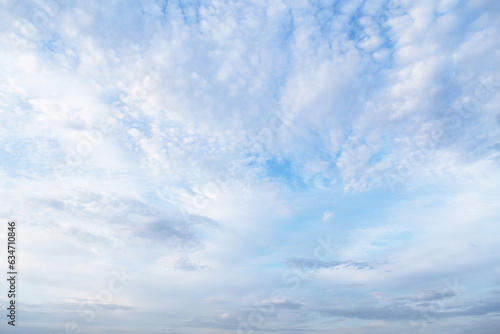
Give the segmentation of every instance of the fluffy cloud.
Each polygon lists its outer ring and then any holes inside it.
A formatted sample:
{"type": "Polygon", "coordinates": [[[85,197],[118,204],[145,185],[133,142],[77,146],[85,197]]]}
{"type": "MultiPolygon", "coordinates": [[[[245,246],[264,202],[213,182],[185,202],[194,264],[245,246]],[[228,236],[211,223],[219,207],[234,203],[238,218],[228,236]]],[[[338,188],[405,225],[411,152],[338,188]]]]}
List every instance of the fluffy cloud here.
{"type": "Polygon", "coordinates": [[[251,1],[246,3],[187,1],[77,2],[49,1],[1,2],[0,46],[2,82],[0,86],[0,153],[1,217],[19,220],[22,282],[21,304],[26,306],[26,332],[59,331],[70,322],[89,332],[143,332],[147,322],[149,332],[194,333],[236,332],[240,327],[262,332],[379,333],[425,329],[430,333],[452,333],[454,321],[467,333],[486,333],[498,323],[498,305],[492,296],[498,289],[497,272],[499,126],[499,2],[490,0],[463,3],[454,0],[398,1],[251,1]],[[104,299],[114,272],[124,267],[136,277],[122,291],[104,299]],[[439,291],[443,281],[458,277],[467,288],[460,294],[439,291]],[[316,257],[327,236],[335,241],[321,259],[316,257]],[[81,308],[95,311],[95,319],[86,323],[86,313],[68,311],[81,308]],[[421,308],[432,307],[432,322],[420,313],[421,308]],[[273,301],[272,294],[277,288],[283,295],[273,301]]]}

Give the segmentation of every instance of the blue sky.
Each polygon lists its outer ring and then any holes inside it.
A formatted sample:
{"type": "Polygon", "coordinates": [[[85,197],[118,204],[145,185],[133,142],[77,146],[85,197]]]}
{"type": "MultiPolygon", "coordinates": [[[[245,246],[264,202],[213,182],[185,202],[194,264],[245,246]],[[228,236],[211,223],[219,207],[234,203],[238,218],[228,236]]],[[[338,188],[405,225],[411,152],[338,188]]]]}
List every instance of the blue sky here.
{"type": "MultiPolygon", "coordinates": [[[[1,1],[0,6],[0,186],[0,218],[19,222],[19,333],[169,333],[173,334],[326,333],[440,333],[488,334],[500,327],[499,189],[500,137],[500,2],[493,0],[459,1],[354,0],[232,1],[1,1]]],[[[15,332],[2,321],[1,332],[15,332]]],[[[8,301],[1,293],[0,305],[8,301]]],[[[0,239],[8,239],[4,228],[0,239]]]]}

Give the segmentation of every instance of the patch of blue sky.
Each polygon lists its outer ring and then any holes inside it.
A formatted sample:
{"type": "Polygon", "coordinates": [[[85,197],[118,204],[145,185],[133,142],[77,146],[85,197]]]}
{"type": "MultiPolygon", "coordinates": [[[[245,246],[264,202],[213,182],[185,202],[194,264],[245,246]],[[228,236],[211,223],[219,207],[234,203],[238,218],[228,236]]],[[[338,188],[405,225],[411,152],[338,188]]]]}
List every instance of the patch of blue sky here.
{"type": "Polygon", "coordinates": [[[274,157],[267,160],[264,165],[266,169],[268,176],[278,178],[283,178],[287,180],[292,180],[293,176],[292,169],[292,164],[289,160],[281,158],[276,158],[274,157]]]}
{"type": "MultiPolygon", "coordinates": [[[[379,247],[379,250],[389,250],[395,247],[407,244],[414,238],[415,234],[411,231],[404,231],[395,235],[387,236],[382,237],[381,239],[370,243],[371,246],[379,247]]],[[[375,248],[374,251],[378,251],[375,248]]]]}
{"type": "Polygon", "coordinates": [[[60,147],[58,142],[54,140],[35,138],[32,138],[23,140],[17,139],[3,145],[0,149],[0,158],[2,162],[2,170],[7,173],[13,178],[24,177],[28,178],[45,177],[52,175],[54,171],[52,163],[56,153],[60,151],[60,147]]]}
{"type": "Polygon", "coordinates": [[[73,49],[73,46],[69,44],[63,39],[59,33],[55,32],[48,32],[47,35],[50,36],[39,41],[37,44],[38,51],[40,55],[45,59],[47,63],[54,67],[59,66],[69,70],[69,68],[74,69],[78,68],[79,65],[81,65],[81,61],[79,57],[77,52],[73,49]],[[63,64],[61,60],[65,60],[63,64]]]}
{"type": "Polygon", "coordinates": [[[40,51],[48,53],[64,54],[65,52],[65,46],[64,41],[60,36],[58,33],[52,33],[49,38],[44,39],[44,40],[41,45],[40,51]]]}
{"type": "Polygon", "coordinates": [[[358,11],[356,14],[351,16],[348,23],[349,24],[349,28],[347,36],[349,40],[351,40],[355,42],[360,42],[365,36],[364,31],[363,33],[364,28],[359,21],[360,18],[362,14],[358,11]]]}
{"type": "Polygon", "coordinates": [[[8,173],[12,177],[18,177],[21,175],[21,171],[18,166],[23,160],[23,154],[26,149],[26,145],[19,142],[10,144],[7,148],[4,142],[0,150],[0,158],[2,162],[1,166],[4,172],[8,173]]]}
{"type": "Polygon", "coordinates": [[[263,165],[264,171],[265,169],[264,175],[273,179],[279,183],[283,184],[288,188],[294,189],[296,190],[305,189],[307,185],[304,181],[302,175],[298,169],[294,165],[292,161],[285,158],[279,157],[271,157],[264,162],[263,165]]]}
{"type": "Polygon", "coordinates": [[[392,154],[393,152],[392,148],[390,146],[387,146],[383,147],[375,153],[370,156],[369,163],[370,166],[374,166],[378,163],[382,161],[388,155],[392,154]]]}
{"type": "Polygon", "coordinates": [[[200,16],[199,12],[200,2],[196,0],[191,0],[193,1],[179,1],[178,5],[184,19],[184,23],[189,26],[193,28],[199,28],[200,20],[200,16]]]}
{"type": "MultiPolygon", "coordinates": [[[[326,221],[325,225],[333,224],[337,228],[345,230],[354,227],[370,227],[384,224],[393,213],[388,208],[402,204],[413,196],[409,194],[400,194],[387,190],[380,189],[376,191],[368,193],[344,194],[338,192],[322,202],[324,206],[322,211],[331,211],[335,212],[335,216],[330,223],[326,221]]],[[[319,206],[317,214],[320,218],[322,214],[321,208],[319,206]]]]}

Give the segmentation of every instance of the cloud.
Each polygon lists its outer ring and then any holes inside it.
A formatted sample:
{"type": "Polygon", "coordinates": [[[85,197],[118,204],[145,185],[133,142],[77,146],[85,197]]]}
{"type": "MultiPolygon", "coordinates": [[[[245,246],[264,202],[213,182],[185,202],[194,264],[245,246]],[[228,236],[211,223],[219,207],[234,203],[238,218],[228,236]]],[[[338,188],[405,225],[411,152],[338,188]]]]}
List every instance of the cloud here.
{"type": "Polygon", "coordinates": [[[394,298],[394,300],[398,300],[419,301],[432,301],[450,297],[453,297],[457,295],[456,292],[449,290],[438,292],[440,291],[431,291],[423,292],[417,295],[411,296],[405,296],[394,298]]]}
{"type": "Polygon", "coordinates": [[[150,0],[137,2],[53,1],[1,2],[0,49],[2,80],[0,84],[0,216],[18,219],[25,305],[30,305],[25,322],[35,330],[59,331],[67,322],[77,322],[83,331],[136,332],[169,330],[195,334],[235,330],[257,306],[269,306],[270,292],[280,288],[287,295],[275,304],[275,314],[266,317],[266,331],[289,333],[330,333],[397,332],[418,309],[459,299],[435,315],[436,321],[429,322],[428,333],[447,333],[458,323],[464,333],[482,333],[497,327],[498,304],[483,291],[497,291],[498,232],[499,60],[500,4],[494,0],[470,1],[297,1],[293,2],[169,1],[150,0]],[[113,270],[124,265],[141,277],[109,303],[97,299],[97,293],[106,288],[113,270]],[[86,328],[62,300],[93,300],[105,308],[103,315],[86,328]],[[435,288],[445,277],[458,277],[467,284],[467,296],[435,288]],[[300,270],[300,286],[294,291],[282,278],[287,269],[300,270]],[[326,236],[336,239],[329,252],[320,252],[326,236]]]}
{"type": "Polygon", "coordinates": [[[158,242],[166,244],[174,244],[176,245],[180,243],[193,244],[198,244],[199,240],[193,232],[189,225],[175,220],[166,219],[164,220],[154,221],[141,228],[136,232],[136,236],[151,239],[158,242]]]}
{"type": "Polygon", "coordinates": [[[338,269],[342,269],[346,268],[351,269],[357,269],[361,270],[366,269],[375,269],[374,264],[364,262],[352,261],[330,261],[326,262],[317,260],[312,258],[296,258],[288,261],[289,264],[295,267],[301,268],[303,270],[308,270],[331,269],[333,270],[338,269]]]}
{"type": "Polygon", "coordinates": [[[461,310],[456,310],[456,306],[447,311],[446,306],[429,305],[423,304],[413,306],[399,303],[391,303],[387,305],[379,306],[360,306],[353,308],[326,308],[318,310],[326,315],[334,317],[343,317],[370,320],[377,320],[381,319],[386,320],[414,320],[419,319],[423,320],[422,314],[426,310],[432,314],[431,319],[461,316],[471,316],[486,315],[492,313],[498,313],[499,309],[499,303],[495,302],[479,302],[475,305],[471,305],[461,310]]]}
{"type": "Polygon", "coordinates": [[[176,258],[164,258],[159,260],[160,263],[164,263],[168,268],[179,270],[182,270],[190,272],[202,271],[207,267],[196,263],[190,262],[188,258],[186,257],[178,257],[176,258]]]}
{"type": "Polygon", "coordinates": [[[328,221],[334,217],[335,217],[335,213],[334,212],[326,211],[323,214],[322,221],[324,222],[328,221]]]}

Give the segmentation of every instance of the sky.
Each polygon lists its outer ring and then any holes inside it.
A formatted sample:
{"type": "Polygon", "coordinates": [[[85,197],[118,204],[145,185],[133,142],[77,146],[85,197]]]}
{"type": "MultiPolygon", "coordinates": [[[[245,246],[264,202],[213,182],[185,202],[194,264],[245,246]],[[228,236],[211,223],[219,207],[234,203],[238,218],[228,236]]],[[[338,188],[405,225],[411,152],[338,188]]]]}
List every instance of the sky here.
{"type": "MultiPolygon", "coordinates": [[[[494,334],[500,327],[500,3],[496,0],[247,0],[150,0],[138,1],[0,0],[0,164],[0,244],[7,245],[7,221],[17,221],[18,284],[16,329],[6,323],[7,281],[0,283],[1,333],[234,334],[383,334],[494,334]]],[[[2,250],[2,271],[7,271],[6,253],[2,250]]]]}

